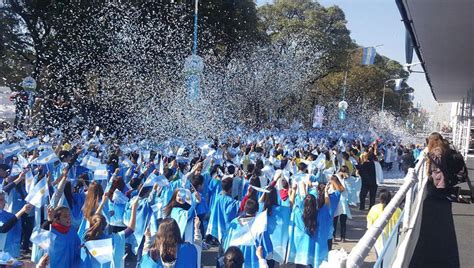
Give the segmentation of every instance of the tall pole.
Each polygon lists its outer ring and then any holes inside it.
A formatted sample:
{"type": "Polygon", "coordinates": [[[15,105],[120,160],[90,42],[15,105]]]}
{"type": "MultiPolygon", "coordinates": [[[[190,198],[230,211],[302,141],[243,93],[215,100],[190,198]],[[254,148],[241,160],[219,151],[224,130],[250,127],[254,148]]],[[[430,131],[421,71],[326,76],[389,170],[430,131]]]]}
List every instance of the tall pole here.
{"type": "Polygon", "coordinates": [[[195,4],[194,21],[194,28],[193,41],[193,45],[192,54],[195,55],[197,54],[198,38],[198,1],[200,0],[195,0],[195,4]]]}
{"type": "Polygon", "coordinates": [[[343,93],[342,100],[345,100],[346,89],[347,85],[347,78],[348,72],[347,68],[349,67],[346,67],[345,75],[344,78],[343,89],[343,93]]]}
{"type": "Polygon", "coordinates": [[[385,81],[383,89],[382,104],[381,111],[383,114],[384,110],[384,104],[385,96],[386,82],[385,81]]]}

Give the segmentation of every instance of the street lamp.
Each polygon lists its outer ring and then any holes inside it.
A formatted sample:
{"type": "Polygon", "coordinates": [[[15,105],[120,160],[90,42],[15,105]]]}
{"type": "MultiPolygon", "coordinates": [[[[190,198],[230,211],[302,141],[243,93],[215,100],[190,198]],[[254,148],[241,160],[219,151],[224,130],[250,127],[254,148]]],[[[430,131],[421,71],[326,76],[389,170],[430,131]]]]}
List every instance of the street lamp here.
{"type": "Polygon", "coordinates": [[[398,78],[394,79],[389,79],[384,82],[383,92],[382,101],[381,111],[383,114],[384,110],[385,92],[387,82],[391,81],[395,81],[395,86],[394,90],[397,91],[400,89],[401,84],[405,78],[398,78]]]}
{"type": "Polygon", "coordinates": [[[399,110],[400,118],[401,116],[401,107],[403,96],[408,95],[411,102],[412,101],[414,100],[414,94],[412,93],[401,93],[400,95],[399,110]]]}
{"type": "Polygon", "coordinates": [[[200,93],[200,83],[201,77],[204,67],[204,63],[201,57],[197,55],[198,43],[198,0],[195,0],[194,19],[193,44],[192,50],[192,54],[185,59],[184,71],[186,76],[186,82],[188,90],[189,99],[193,101],[197,99],[200,93]]]}

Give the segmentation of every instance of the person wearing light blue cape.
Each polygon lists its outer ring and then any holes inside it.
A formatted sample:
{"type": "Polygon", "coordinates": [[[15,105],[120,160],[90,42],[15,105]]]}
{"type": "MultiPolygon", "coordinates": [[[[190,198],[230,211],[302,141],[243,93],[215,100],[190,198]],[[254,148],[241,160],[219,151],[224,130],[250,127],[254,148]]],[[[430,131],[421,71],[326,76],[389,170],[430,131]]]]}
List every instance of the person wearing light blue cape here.
{"type": "MultiPolygon", "coordinates": [[[[346,231],[346,225],[347,219],[352,219],[351,211],[350,210],[348,197],[349,195],[346,186],[346,181],[349,176],[349,170],[346,166],[342,166],[338,174],[336,175],[338,179],[344,190],[342,191],[340,200],[336,211],[334,215],[334,231],[333,236],[335,240],[338,222],[340,222],[340,226],[341,241],[345,243],[346,231]]],[[[339,185],[335,187],[340,187],[339,185]]]]}
{"type": "Polygon", "coordinates": [[[64,188],[64,194],[61,198],[59,202],[59,206],[64,206],[69,208],[71,212],[72,220],[72,225],[74,229],[78,229],[84,216],[83,217],[82,209],[85,199],[85,194],[80,192],[73,192],[73,188],[71,182],[67,181],[64,188]]]}
{"type": "Polygon", "coordinates": [[[151,207],[153,206],[156,199],[155,197],[157,193],[158,185],[156,184],[152,187],[144,187],[140,188],[138,196],[131,199],[127,204],[125,208],[124,219],[124,223],[126,224],[130,222],[131,214],[131,204],[134,198],[138,198],[137,217],[136,225],[134,233],[131,238],[135,238],[131,241],[132,247],[132,251],[138,255],[138,257],[141,257],[141,251],[143,247],[143,237],[146,229],[150,221],[153,212],[151,207]]]}
{"type": "Polygon", "coordinates": [[[290,201],[293,206],[293,210],[291,215],[291,219],[287,257],[287,263],[294,263],[300,265],[312,265],[312,267],[317,268],[323,261],[327,259],[328,253],[328,235],[330,231],[330,226],[332,226],[332,219],[330,213],[330,201],[328,191],[330,187],[325,187],[324,191],[318,191],[318,199],[312,194],[307,194],[307,187],[305,183],[303,187],[304,199],[296,195],[296,184],[292,189],[290,193],[290,201]]]}
{"type": "Polygon", "coordinates": [[[197,216],[195,212],[196,204],[200,202],[201,198],[198,192],[196,192],[190,196],[187,196],[187,191],[181,187],[180,189],[176,189],[170,201],[163,210],[163,214],[174,219],[177,223],[180,229],[180,233],[184,241],[189,242],[193,241],[193,236],[194,232],[193,227],[193,218],[197,216]]]}
{"type": "Polygon", "coordinates": [[[232,188],[232,177],[228,177],[222,180],[222,191],[215,201],[214,205],[211,210],[208,227],[206,233],[206,234],[211,235],[216,238],[221,242],[228,227],[230,223],[233,219],[237,217],[239,206],[240,208],[240,201],[234,199],[230,196],[232,188]]]}
{"type": "Polygon", "coordinates": [[[254,199],[250,199],[246,202],[244,215],[232,220],[227,230],[223,241],[222,246],[225,252],[232,244],[238,246],[242,252],[245,260],[243,267],[247,268],[258,267],[259,261],[256,252],[257,247],[262,246],[264,253],[264,259],[273,252],[273,246],[268,231],[263,231],[263,233],[257,234],[252,234],[253,224],[261,224],[259,223],[255,223],[258,210],[258,204],[254,199]],[[248,235],[248,239],[242,239],[245,233],[248,235]],[[251,245],[247,245],[250,241],[251,245]]]}
{"type": "Polygon", "coordinates": [[[217,165],[214,165],[211,169],[210,173],[211,177],[211,178],[208,184],[208,200],[209,208],[213,208],[214,206],[215,201],[219,195],[222,190],[221,180],[223,175],[223,174],[221,170],[221,166],[217,165]]]}
{"type": "MultiPolygon", "coordinates": [[[[4,191],[8,193],[9,205],[4,209],[12,213],[15,213],[21,210],[26,203],[24,199],[27,196],[26,185],[24,180],[25,174],[24,170],[21,173],[14,176],[8,177],[6,181],[11,187],[5,187],[4,191]]],[[[33,215],[23,214],[22,218],[20,222],[21,228],[21,250],[29,250],[30,241],[29,240],[33,229],[34,221],[33,215]]],[[[12,163],[16,163],[19,159],[15,156],[12,161],[12,163]]]]}
{"type": "Polygon", "coordinates": [[[6,202],[4,192],[0,192],[0,251],[7,252],[13,257],[16,258],[20,256],[21,227],[21,218],[25,213],[29,213],[33,207],[32,205],[26,204],[15,214],[10,213],[4,210],[6,202]]]}
{"type": "Polygon", "coordinates": [[[67,207],[56,207],[58,208],[48,210],[48,221],[43,224],[42,228],[48,230],[51,224],[51,233],[54,234],[51,244],[48,251],[49,259],[51,268],[74,267],[79,267],[81,258],[80,257],[80,247],[81,243],[76,231],[71,228],[72,224],[71,214],[67,207]]]}
{"type": "Polygon", "coordinates": [[[204,177],[201,175],[196,174],[192,176],[191,180],[191,184],[194,189],[200,194],[201,198],[200,202],[197,204],[196,209],[196,214],[199,218],[201,223],[200,228],[201,233],[204,233],[206,229],[207,225],[207,221],[206,216],[207,216],[209,212],[209,208],[207,204],[207,200],[203,197],[204,188],[203,185],[204,181],[204,177]]]}
{"type": "Polygon", "coordinates": [[[82,172],[84,172],[84,168],[79,168],[79,162],[77,161],[78,155],[77,153],[71,153],[71,151],[61,150],[58,155],[60,161],[54,168],[53,174],[54,178],[58,178],[62,175],[63,169],[67,167],[68,169],[68,173],[67,175],[68,179],[72,180],[76,179],[78,175],[82,172]]]}
{"type": "MultiPolygon", "coordinates": [[[[154,241],[147,235],[142,257],[140,263],[140,267],[153,268],[171,267],[178,268],[198,268],[198,252],[195,245],[188,242],[183,241],[179,227],[175,220],[171,218],[164,218],[159,225],[158,231],[155,237],[153,237],[154,241]]],[[[194,229],[198,231],[199,227],[194,229]]]]}
{"type": "Polygon", "coordinates": [[[111,238],[112,240],[112,261],[101,264],[98,260],[93,257],[92,251],[96,250],[85,246],[81,247],[81,267],[88,268],[92,267],[103,268],[115,268],[124,267],[125,246],[126,238],[133,234],[136,224],[136,216],[138,203],[138,199],[133,200],[131,207],[131,216],[129,224],[125,229],[118,232],[109,234],[110,229],[108,228],[106,219],[102,214],[102,209],[107,202],[108,198],[105,196],[99,207],[96,214],[92,217],[91,226],[86,232],[84,240],[86,242],[111,238]]]}
{"type": "Polygon", "coordinates": [[[279,205],[278,198],[279,200],[277,190],[272,186],[266,189],[270,192],[263,194],[264,206],[264,210],[266,210],[268,215],[267,222],[267,231],[270,237],[271,242],[273,247],[273,253],[269,261],[269,265],[273,267],[274,262],[283,263],[285,259],[287,249],[288,239],[288,233],[290,222],[291,209],[287,206],[283,206],[279,205]]]}
{"type": "Polygon", "coordinates": [[[332,245],[335,234],[336,229],[337,225],[336,216],[340,202],[341,196],[342,194],[345,190],[338,178],[337,175],[332,175],[329,179],[328,186],[329,184],[329,195],[331,207],[330,212],[331,217],[333,220],[333,225],[331,225],[329,234],[328,235],[328,246],[329,250],[332,250],[332,245]]]}
{"type": "Polygon", "coordinates": [[[123,193],[126,187],[122,177],[117,175],[117,173],[114,173],[111,178],[110,186],[107,192],[108,194],[108,198],[106,206],[108,207],[108,213],[109,214],[105,215],[110,226],[111,232],[115,233],[127,229],[123,219],[126,203],[128,199],[123,193]]]}

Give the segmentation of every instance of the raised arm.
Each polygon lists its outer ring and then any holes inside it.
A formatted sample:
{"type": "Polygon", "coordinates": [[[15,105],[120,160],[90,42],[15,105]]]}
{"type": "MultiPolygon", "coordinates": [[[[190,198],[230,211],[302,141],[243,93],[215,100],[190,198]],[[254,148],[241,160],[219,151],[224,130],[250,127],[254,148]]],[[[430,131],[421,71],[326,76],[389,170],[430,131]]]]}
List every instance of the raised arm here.
{"type": "Polygon", "coordinates": [[[17,185],[23,180],[25,176],[24,172],[21,172],[19,176],[13,181],[9,183],[4,187],[3,186],[3,191],[8,193],[17,185]]]}
{"type": "Polygon", "coordinates": [[[67,181],[67,176],[69,169],[67,168],[66,167],[63,171],[63,172],[59,181],[58,188],[56,192],[54,194],[51,201],[51,205],[55,208],[58,204],[61,198],[64,191],[65,186],[67,181]]]}
{"type": "Polygon", "coordinates": [[[128,228],[132,229],[130,230],[135,230],[136,224],[136,216],[138,204],[138,198],[137,198],[132,202],[131,209],[131,216],[130,221],[128,225],[128,228]]]}

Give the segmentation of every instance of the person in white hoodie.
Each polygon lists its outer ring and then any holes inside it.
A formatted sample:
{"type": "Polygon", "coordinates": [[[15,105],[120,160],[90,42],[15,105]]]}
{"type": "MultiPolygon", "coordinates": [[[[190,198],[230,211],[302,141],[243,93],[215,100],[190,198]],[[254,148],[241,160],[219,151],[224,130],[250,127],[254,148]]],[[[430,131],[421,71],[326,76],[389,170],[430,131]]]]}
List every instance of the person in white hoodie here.
{"type": "Polygon", "coordinates": [[[384,161],[386,165],[386,170],[389,171],[391,170],[393,166],[394,154],[394,149],[391,143],[389,143],[386,148],[385,151],[385,156],[384,161]]]}

